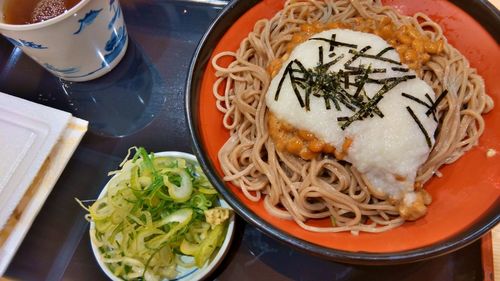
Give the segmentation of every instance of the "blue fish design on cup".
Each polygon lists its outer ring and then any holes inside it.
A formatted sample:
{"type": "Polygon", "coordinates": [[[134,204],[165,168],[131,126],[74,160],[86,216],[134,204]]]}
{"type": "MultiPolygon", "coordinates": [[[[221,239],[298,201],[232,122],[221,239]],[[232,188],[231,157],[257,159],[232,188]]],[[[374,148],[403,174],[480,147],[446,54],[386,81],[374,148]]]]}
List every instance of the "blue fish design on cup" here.
{"type": "Polygon", "coordinates": [[[15,39],[4,35],[5,38],[16,47],[27,47],[35,49],[46,49],[49,47],[43,46],[44,45],[33,43],[35,42],[28,41],[21,39],[17,40],[15,39]]]}
{"type": "Polygon", "coordinates": [[[102,8],[99,10],[91,10],[81,19],[77,21],[81,24],[80,25],[79,29],[75,32],[72,34],[76,35],[83,31],[85,27],[91,25],[103,9],[102,8]]]}
{"type": "Polygon", "coordinates": [[[121,26],[116,33],[114,32],[111,34],[111,38],[107,41],[105,48],[105,49],[108,53],[104,55],[105,61],[104,63],[103,61],[103,67],[105,63],[107,65],[109,64],[120,54],[122,50],[125,45],[127,39],[127,35],[126,30],[124,26],[121,26]]]}
{"type": "Polygon", "coordinates": [[[110,9],[114,9],[114,15],[109,24],[108,25],[108,29],[112,29],[112,28],[116,21],[120,16],[121,15],[121,11],[120,7],[111,6],[110,9]]]}
{"type": "Polygon", "coordinates": [[[27,40],[20,39],[19,41],[21,42],[23,46],[35,49],[47,49],[48,47],[29,41],[25,41],[27,40]]]}

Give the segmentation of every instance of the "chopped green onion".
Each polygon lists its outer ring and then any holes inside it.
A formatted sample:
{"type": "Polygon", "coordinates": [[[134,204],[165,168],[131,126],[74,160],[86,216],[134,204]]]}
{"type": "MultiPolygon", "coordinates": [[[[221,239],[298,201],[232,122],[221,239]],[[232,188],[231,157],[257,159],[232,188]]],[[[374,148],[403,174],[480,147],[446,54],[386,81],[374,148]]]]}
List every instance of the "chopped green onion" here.
{"type": "Polygon", "coordinates": [[[77,200],[80,205],[90,213],[85,217],[94,223],[95,227],[90,231],[92,243],[97,247],[109,269],[117,276],[125,280],[132,279],[149,280],[172,279],[178,274],[176,267],[203,266],[217,249],[225,236],[227,220],[212,229],[203,212],[216,208],[219,202],[217,192],[211,185],[196,162],[180,158],[166,157],[158,157],[149,153],[143,148],[133,148],[136,152],[132,159],[122,162],[120,170],[110,173],[116,175],[108,183],[106,193],[91,205],[87,207],[77,200]],[[193,257],[192,263],[181,260],[181,255],[188,255],[193,257]]]}

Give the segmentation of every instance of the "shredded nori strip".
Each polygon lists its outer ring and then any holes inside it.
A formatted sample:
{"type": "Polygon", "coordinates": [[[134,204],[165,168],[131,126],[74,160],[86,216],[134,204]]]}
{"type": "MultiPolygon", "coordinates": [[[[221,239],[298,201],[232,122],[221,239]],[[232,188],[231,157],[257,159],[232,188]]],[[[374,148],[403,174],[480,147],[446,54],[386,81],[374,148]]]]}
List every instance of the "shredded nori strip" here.
{"type": "Polygon", "coordinates": [[[427,117],[428,116],[437,109],[437,107],[439,104],[444,98],[447,95],[448,91],[447,89],[441,93],[432,105],[428,110],[426,113],[427,117]]]}
{"type": "MultiPolygon", "coordinates": [[[[352,75],[363,74],[366,69],[363,64],[363,66],[361,67],[349,67],[349,70],[344,72],[351,74],[349,75],[352,75]]],[[[372,69],[370,65],[371,71],[370,69],[370,73],[386,73],[387,71],[387,69],[383,68],[374,68],[372,69]]]]}
{"type": "Polygon", "coordinates": [[[356,55],[358,55],[358,57],[362,57],[374,59],[383,61],[398,65],[401,65],[401,62],[396,61],[388,58],[382,57],[376,56],[378,55],[373,55],[367,54],[363,52],[363,53],[351,49],[350,51],[349,49],[349,53],[356,55]]]}
{"type": "Polygon", "coordinates": [[[405,93],[404,92],[400,94],[402,95],[402,96],[409,99],[414,101],[425,106],[425,107],[429,108],[432,106],[430,105],[416,97],[405,93]]]}
{"type": "Polygon", "coordinates": [[[431,104],[434,102],[431,97],[430,97],[428,93],[426,93],[425,96],[429,101],[431,104]]]}
{"type": "Polygon", "coordinates": [[[322,67],[327,69],[333,65],[334,65],[340,61],[344,56],[344,54],[342,54],[333,60],[323,65],[322,66],[322,67]]]}
{"type": "Polygon", "coordinates": [[[372,47],[370,46],[366,46],[359,51],[360,52],[356,51],[356,52],[344,65],[345,68],[348,69],[353,70],[357,68],[351,66],[351,65],[359,56],[367,51],[372,47]]]}
{"type": "MultiPolygon", "coordinates": [[[[329,52],[333,53],[334,49],[335,46],[331,43],[330,42],[329,47],[330,45],[329,52]]],[[[336,34],[332,34],[331,39],[332,42],[335,42],[336,40],[336,34]]]]}
{"type": "Polygon", "coordinates": [[[380,57],[387,52],[391,50],[395,50],[394,49],[393,47],[386,47],[386,48],[380,51],[380,52],[375,56],[380,57]]]}
{"type": "Polygon", "coordinates": [[[346,70],[344,70],[344,73],[346,73],[350,75],[360,75],[364,73],[365,69],[365,68],[360,67],[358,68],[353,68],[346,70]]]}
{"type": "Polygon", "coordinates": [[[426,130],[418,118],[413,111],[408,105],[406,108],[422,132],[425,138],[427,144],[430,149],[432,146],[432,144],[429,136],[426,130]]]}
{"type": "Polygon", "coordinates": [[[324,63],[323,56],[323,47],[321,46],[318,47],[319,57],[319,64],[321,67],[324,63]]]}
{"type": "Polygon", "coordinates": [[[325,106],[327,110],[330,110],[331,108],[330,101],[328,97],[327,96],[323,96],[323,97],[325,101],[325,106]]]}
{"type": "Polygon", "coordinates": [[[349,99],[342,95],[338,95],[338,100],[345,106],[350,110],[354,112],[357,109],[350,103],[349,99]]]}
{"type": "Polygon", "coordinates": [[[307,75],[307,71],[306,69],[303,65],[299,60],[296,59],[292,62],[295,63],[305,75],[306,73],[307,75]]]}
{"type": "Polygon", "coordinates": [[[387,69],[383,68],[375,68],[371,70],[371,73],[386,73],[387,71],[387,69]]]}
{"type": "MultiPolygon", "coordinates": [[[[430,96],[429,97],[428,93],[426,93],[425,96],[428,100],[430,103],[431,104],[435,103],[434,102],[430,96]]],[[[436,112],[434,111],[432,112],[433,118],[436,122],[437,121],[436,114],[436,112]]]]}
{"type": "Polygon", "coordinates": [[[276,101],[278,100],[280,91],[281,91],[282,85],[287,75],[288,74],[289,74],[291,68],[292,62],[290,62],[287,66],[282,77],[281,78],[278,84],[276,93],[275,94],[274,100],[276,101]]]}
{"type": "MultiPolygon", "coordinates": [[[[414,96],[404,93],[402,93],[402,96],[412,100],[418,103],[423,105],[429,109],[432,106],[433,102],[429,95],[427,94],[425,94],[425,96],[430,102],[430,104],[428,104],[424,101],[421,100],[414,96]]],[[[437,119],[434,111],[432,112],[433,118],[437,123],[437,119]]]]}
{"type": "Polygon", "coordinates": [[[434,133],[434,139],[438,139],[437,138],[441,130],[443,121],[444,119],[444,115],[442,115],[439,119],[437,127],[434,133]]]}
{"type": "Polygon", "coordinates": [[[402,79],[405,81],[416,78],[416,75],[404,75],[406,76],[397,77],[393,77],[381,79],[374,79],[368,78],[366,82],[368,83],[383,84],[394,81],[402,79]]]}
{"type": "Polygon", "coordinates": [[[392,67],[390,68],[394,71],[403,72],[408,72],[409,70],[408,68],[400,67],[392,67]]]}
{"type": "Polygon", "coordinates": [[[352,96],[357,97],[359,97],[358,96],[361,91],[361,90],[364,86],[368,78],[369,72],[370,74],[371,67],[369,67],[364,71],[363,76],[357,83],[358,83],[358,88],[356,90],[355,94],[352,96]]]}
{"type": "Polygon", "coordinates": [[[304,108],[305,106],[304,102],[297,87],[297,83],[294,80],[292,74],[291,77],[292,83],[292,88],[298,100],[301,107],[304,108]]]}
{"type": "Polygon", "coordinates": [[[305,95],[305,101],[306,111],[310,111],[310,100],[311,90],[310,88],[306,88],[305,95]]]}

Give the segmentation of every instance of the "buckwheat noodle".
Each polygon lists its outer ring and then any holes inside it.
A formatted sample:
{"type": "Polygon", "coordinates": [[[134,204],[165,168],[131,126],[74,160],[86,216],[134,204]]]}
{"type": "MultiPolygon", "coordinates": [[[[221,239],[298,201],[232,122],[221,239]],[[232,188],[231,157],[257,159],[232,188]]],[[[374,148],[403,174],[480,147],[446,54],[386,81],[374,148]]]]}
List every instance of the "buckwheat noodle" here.
{"type": "Polygon", "coordinates": [[[265,94],[271,80],[266,68],[271,61],[282,56],[286,51],[286,46],[294,33],[300,31],[299,25],[308,22],[350,22],[355,17],[378,19],[387,15],[397,26],[410,24],[433,40],[444,39],[444,52],[434,56],[416,73],[439,94],[446,88],[449,92],[436,110],[442,121],[441,130],[427,161],[420,168],[417,174],[416,182],[424,183],[435,174],[440,175],[438,170],[442,165],[452,163],[478,143],[478,139],[484,130],[484,122],[481,114],[493,109],[493,100],[486,94],[483,79],[469,65],[468,60],[452,46],[448,44],[440,26],[423,13],[418,13],[411,17],[401,15],[394,8],[383,6],[379,0],[357,1],[287,1],[283,9],[271,19],[258,20],[249,36],[243,40],[236,52],[222,52],[214,56],[212,63],[218,79],[213,86],[213,92],[217,100],[216,107],[224,114],[223,124],[230,132],[231,136],[219,152],[219,160],[225,176],[224,180],[237,185],[248,199],[254,201],[263,200],[266,211],[279,218],[293,220],[304,229],[317,232],[382,232],[401,225],[405,222],[394,205],[371,194],[361,174],[348,164],[338,161],[331,156],[325,155],[309,161],[278,151],[269,136],[266,121],[265,94]],[[332,227],[321,227],[311,224],[315,219],[332,218],[332,227]],[[234,60],[227,67],[219,65],[219,59],[229,57],[234,60]]]}

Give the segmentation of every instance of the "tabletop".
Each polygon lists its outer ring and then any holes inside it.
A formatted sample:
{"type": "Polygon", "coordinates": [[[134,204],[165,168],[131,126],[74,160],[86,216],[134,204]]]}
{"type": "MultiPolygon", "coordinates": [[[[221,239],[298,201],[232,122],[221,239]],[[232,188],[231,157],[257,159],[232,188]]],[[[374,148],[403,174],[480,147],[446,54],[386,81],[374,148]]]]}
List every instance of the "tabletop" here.
{"type": "MultiPolygon", "coordinates": [[[[120,0],[130,38],[129,46],[125,57],[111,73],[99,79],[84,83],[71,83],[57,79],[11,45],[4,38],[0,39],[0,91],[55,108],[70,112],[75,116],[89,121],[89,130],[71,159],[7,270],[5,277],[20,280],[107,280],[92,254],[88,232],[89,224],[84,218],[85,212],[73,199],[94,200],[108,179],[107,172],[116,169],[130,146],[143,146],[150,151],[177,151],[192,152],[184,106],[185,84],[189,65],[198,42],[212,21],[228,2],[221,0],[120,0]]],[[[476,242],[453,253],[422,262],[392,266],[361,266],[344,264],[326,260],[299,251],[268,237],[241,219],[237,219],[236,236],[224,261],[208,279],[213,280],[454,280],[483,280],[480,243],[476,242]]]]}

